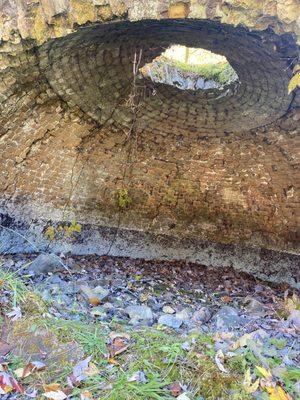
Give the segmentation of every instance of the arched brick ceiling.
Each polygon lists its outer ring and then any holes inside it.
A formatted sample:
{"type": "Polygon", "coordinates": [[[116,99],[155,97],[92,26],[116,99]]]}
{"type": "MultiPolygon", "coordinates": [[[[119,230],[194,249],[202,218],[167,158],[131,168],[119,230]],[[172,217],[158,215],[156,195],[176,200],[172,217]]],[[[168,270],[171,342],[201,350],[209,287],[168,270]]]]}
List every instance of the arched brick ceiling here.
{"type": "Polygon", "coordinates": [[[284,115],[289,107],[293,97],[286,92],[291,75],[290,62],[296,54],[296,46],[289,35],[278,36],[270,32],[250,32],[244,29],[209,21],[189,20],[147,20],[136,22],[117,22],[82,28],[75,33],[65,37],[48,42],[39,49],[40,66],[52,88],[70,105],[77,105],[87,114],[101,124],[110,123],[125,131],[130,126],[132,115],[127,103],[132,83],[132,64],[135,52],[142,52],[142,65],[150,61],[172,44],[176,44],[204,48],[226,56],[228,60],[239,76],[240,84],[235,83],[223,90],[185,91],[163,84],[155,84],[147,80],[137,82],[149,88],[143,102],[139,116],[139,129],[165,134],[176,130],[181,133],[187,132],[197,132],[201,134],[223,134],[227,132],[244,131],[268,124],[284,115]]]}

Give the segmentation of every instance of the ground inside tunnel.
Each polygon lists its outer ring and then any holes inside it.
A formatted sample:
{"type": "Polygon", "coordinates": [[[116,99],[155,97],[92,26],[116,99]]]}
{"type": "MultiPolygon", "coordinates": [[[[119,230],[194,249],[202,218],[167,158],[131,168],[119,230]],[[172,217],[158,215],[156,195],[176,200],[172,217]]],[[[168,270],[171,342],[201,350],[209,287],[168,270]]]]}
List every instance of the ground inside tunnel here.
{"type": "Polygon", "coordinates": [[[1,399],[8,400],[44,396],[51,399],[64,399],[153,400],[200,400],[231,400],[272,399],[271,395],[294,400],[299,394],[299,294],[288,289],[287,285],[270,284],[229,268],[217,269],[184,262],[134,260],[130,258],[62,255],[58,256],[18,254],[1,256],[0,278],[2,283],[0,289],[1,313],[6,316],[0,344],[1,356],[0,363],[5,363],[5,372],[0,371],[0,377],[7,379],[4,387],[0,378],[1,399]]]}

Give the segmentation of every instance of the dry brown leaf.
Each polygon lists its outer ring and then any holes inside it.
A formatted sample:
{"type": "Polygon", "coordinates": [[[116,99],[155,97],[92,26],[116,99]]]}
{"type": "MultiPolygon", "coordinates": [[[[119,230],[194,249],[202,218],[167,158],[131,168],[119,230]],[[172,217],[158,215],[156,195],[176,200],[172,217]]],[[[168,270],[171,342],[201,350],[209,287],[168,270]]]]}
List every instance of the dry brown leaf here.
{"type": "Polygon", "coordinates": [[[226,295],[221,297],[221,301],[227,304],[231,302],[232,302],[232,298],[230,296],[226,295]]]}
{"type": "Polygon", "coordinates": [[[14,370],[14,374],[19,378],[25,378],[32,374],[33,372],[40,371],[44,370],[46,366],[45,364],[39,361],[35,361],[28,363],[25,367],[14,370]]]}
{"type": "Polygon", "coordinates": [[[52,384],[47,384],[43,385],[44,392],[56,391],[61,390],[61,385],[57,383],[50,383],[52,384]]]}
{"type": "Polygon", "coordinates": [[[121,333],[111,332],[110,336],[109,334],[110,339],[110,343],[108,346],[109,354],[111,358],[112,358],[117,355],[122,353],[128,349],[129,345],[130,336],[129,335],[125,333],[121,333]]]}
{"type": "Polygon", "coordinates": [[[119,362],[112,358],[108,358],[108,363],[114,365],[119,365],[119,362]]]}
{"type": "Polygon", "coordinates": [[[81,393],[80,396],[80,400],[92,400],[93,398],[92,394],[90,393],[92,392],[86,391],[85,391],[81,393]]]}
{"type": "Polygon", "coordinates": [[[4,368],[0,365],[1,366],[0,373],[0,394],[5,394],[11,392],[15,392],[24,393],[24,390],[22,386],[16,380],[16,379],[7,372],[6,372],[4,368]]]}
{"type": "Polygon", "coordinates": [[[168,387],[171,392],[172,396],[177,397],[182,393],[183,393],[182,387],[181,386],[179,382],[175,382],[173,383],[168,387]]]}

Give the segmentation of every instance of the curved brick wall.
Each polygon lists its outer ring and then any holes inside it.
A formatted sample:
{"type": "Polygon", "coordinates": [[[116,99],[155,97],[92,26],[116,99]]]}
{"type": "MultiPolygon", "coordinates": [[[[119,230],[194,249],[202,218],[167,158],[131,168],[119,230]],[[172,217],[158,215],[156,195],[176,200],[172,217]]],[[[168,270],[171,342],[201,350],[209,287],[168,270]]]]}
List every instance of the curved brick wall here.
{"type": "Polygon", "coordinates": [[[187,132],[197,132],[201,135],[236,131],[237,127],[243,131],[270,123],[284,115],[289,107],[293,98],[286,90],[291,74],[288,64],[298,54],[291,38],[280,38],[270,34],[253,32],[207,21],[179,21],[162,20],[100,25],[85,29],[63,39],[52,41],[40,50],[41,66],[52,88],[57,93],[72,106],[77,105],[86,113],[100,123],[108,122],[115,123],[124,130],[130,126],[131,114],[126,103],[130,92],[132,79],[132,62],[135,53],[143,52],[142,65],[151,61],[171,44],[175,43],[193,47],[201,47],[226,56],[240,78],[240,84],[234,84],[220,92],[219,90],[184,92],[163,84],[155,84],[155,96],[151,95],[152,84],[148,84],[149,90],[139,117],[139,129],[147,129],[151,122],[151,131],[161,132],[165,134],[173,132],[174,128],[183,134],[187,132]]]}
{"type": "MultiPolygon", "coordinates": [[[[296,27],[293,15],[297,4],[291,1],[282,15],[279,1],[275,11],[262,2],[250,7],[239,1],[225,2],[206,1],[204,9],[194,7],[204,2],[183,2],[153,1],[153,8],[141,7],[142,2],[101,1],[87,9],[87,1],[54,1],[32,3],[26,1],[26,8],[16,8],[14,2],[7,1],[0,17],[4,23],[0,29],[0,176],[0,222],[34,241],[38,249],[49,248],[44,233],[47,226],[74,218],[84,225],[83,232],[62,244],[54,242],[50,245],[58,251],[93,252],[152,257],[183,258],[211,265],[231,265],[252,272],[261,277],[296,282],[299,277],[296,254],[299,249],[299,92],[288,95],[287,88],[298,54],[296,27]],[[134,55],[142,50],[141,67],[174,43],[203,48],[225,55],[239,76],[239,81],[222,90],[184,91],[162,84],[156,84],[144,79],[137,82],[141,99],[133,137],[127,138],[134,117],[128,101],[132,88],[132,71],[134,55]],[[118,189],[126,189],[131,199],[129,206],[120,210],[117,198],[118,189]],[[253,30],[233,25],[242,22],[253,30]],[[109,21],[118,18],[124,21],[109,21]]],[[[17,235],[0,228],[0,251],[32,251],[32,247],[17,235]]]]}

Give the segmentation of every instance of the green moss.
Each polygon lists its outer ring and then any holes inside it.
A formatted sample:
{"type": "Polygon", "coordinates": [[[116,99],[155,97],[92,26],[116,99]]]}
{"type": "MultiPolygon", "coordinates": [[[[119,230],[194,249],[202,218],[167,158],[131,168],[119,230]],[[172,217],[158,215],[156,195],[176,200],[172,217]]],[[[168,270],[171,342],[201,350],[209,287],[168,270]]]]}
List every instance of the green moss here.
{"type": "Polygon", "coordinates": [[[274,339],[270,339],[270,344],[271,344],[277,348],[279,350],[280,350],[284,349],[287,343],[285,339],[280,339],[272,338],[274,339]]]}
{"type": "Polygon", "coordinates": [[[175,206],[177,202],[177,194],[175,190],[170,188],[171,189],[168,189],[163,198],[164,203],[165,203],[170,206],[175,206]]]}
{"type": "Polygon", "coordinates": [[[239,356],[235,356],[229,359],[226,365],[227,365],[230,370],[235,373],[245,373],[245,372],[247,368],[247,362],[244,356],[242,355],[237,355],[239,356]]]}
{"type": "Polygon", "coordinates": [[[122,188],[124,189],[119,189],[117,192],[117,203],[119,207],[119,208],[123,209],[127,208],[131,203],[132,205],[132,199],[129,194],[127,189],[126,189],[122,188]]]}

